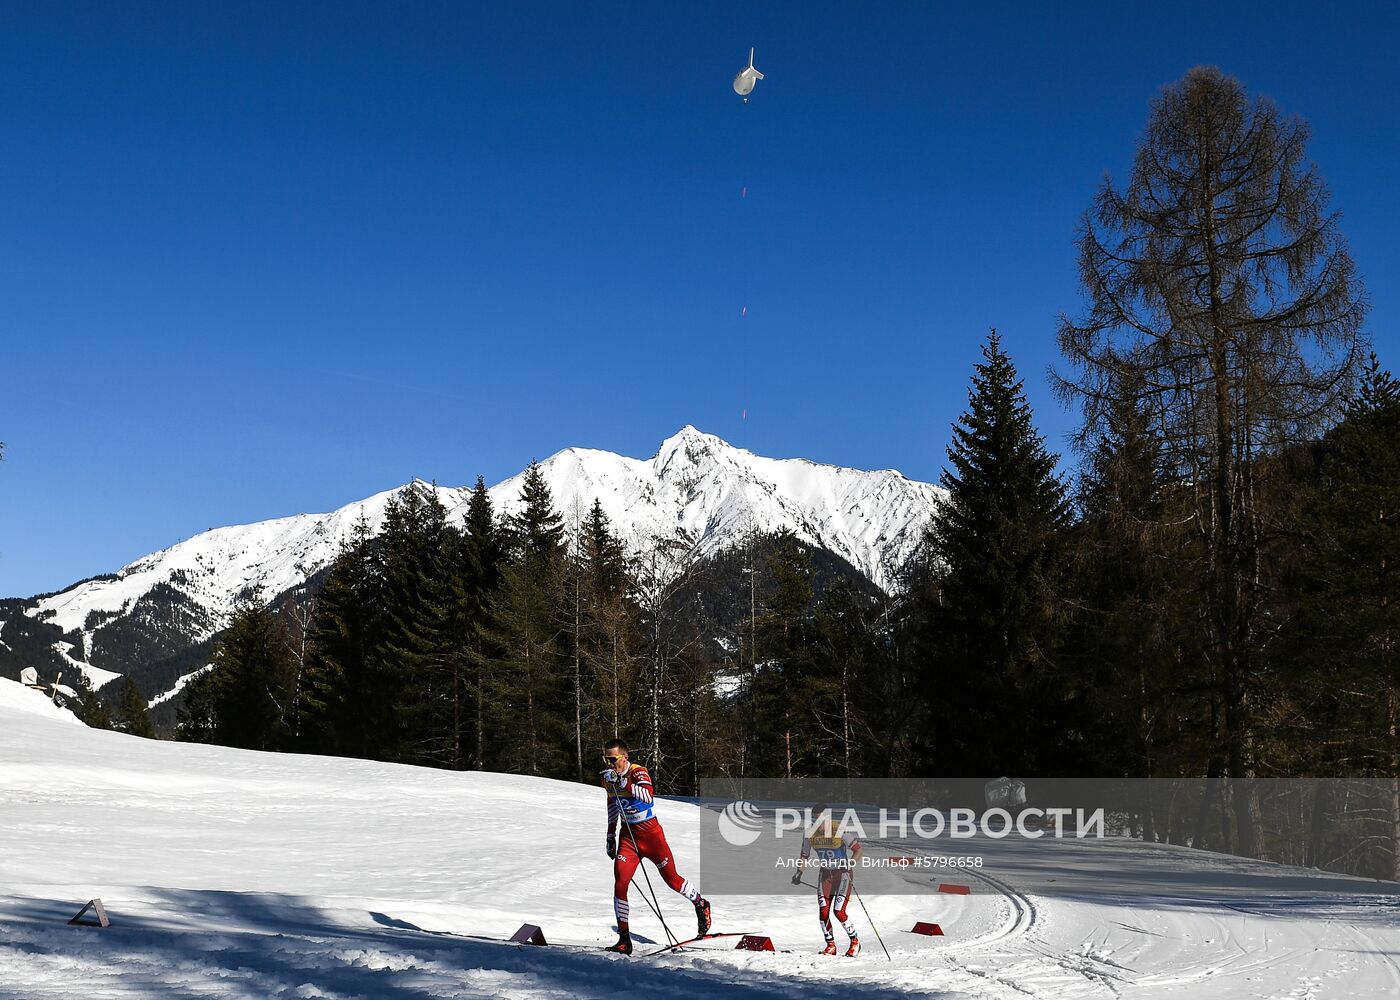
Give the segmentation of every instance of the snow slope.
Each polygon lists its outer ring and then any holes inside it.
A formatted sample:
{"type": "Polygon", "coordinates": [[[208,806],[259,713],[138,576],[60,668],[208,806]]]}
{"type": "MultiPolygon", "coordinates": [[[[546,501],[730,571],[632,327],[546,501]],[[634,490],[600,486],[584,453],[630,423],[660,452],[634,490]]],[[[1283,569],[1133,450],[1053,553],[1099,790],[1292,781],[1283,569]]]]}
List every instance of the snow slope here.
{"type": "Polygon", "coordinates": [[[4,719],[7,713],[23,716],[33,716],[50,721],[81,725],[78,719],[66,709],[59,707],[43,692],[0,677],[0,719],[4,719]]]}
{"type": "MultiPolygon", "coordinates": [[[[380,998],[414,1000],[450,997],[765,997],[1116,998],[1375,998],[1400,996],[1400,917],[1393,886],[1123,841],[1078,843],[1028,856],[1012,842],[977,844],[989,859],[969,896],[873,896],[864,900],[894,958],[887,962],[860,909],[851,909],[867,945],[861,959],[823,958],[810,896],[716,896],[716,929],[761,930],[791,954],[736,953],[724,941],[681,955],[627,959],[595,950],[612,939],[610,865],[603,852],[603,804],[596,788],[505,774],[457,774],[382,764],[163,743],[77,728],[0,681],[0,997],[380,998]],[[103,899],[114,925],[107,930],[69,927],[64,922],[94,895],[103,899]],[[526,921],[542,924],[550,941],[579,947],[518,948],[498,942],[526,921]],[[915,919],[940,921],[949,936],[929,939],[905,933],[915,919]]],[[[682,872],[705,885],[696,861],[700,808],[665,799],[657,805],[682,872]]],[[[639,941],[663,939],[663,931],[633,889],[634,933],[639,941]]],[[[689,905],[662,888],[663,911],[676,928],[692,920],[689,905]]],[[[904,850],[877,842],[872,852],[904,850]]]]}
{"type": "MultiPolygon", "coordinates": [[[[765,532],[787,527],[803,539],[840,555],[887,590],[914,549],[941,490],[933,485],[912,481],[891,470],[869,472],[793,459],[765,459],[688,426],[664,442],[652,459],[634,459],[599,450],[567,448],[539,464],[565,521],[583,517],[597,498],[624,539],[639,549],[655,534],[669,536],[680,528],[712,548],[736,541],[751,527],[765,532]]],[[[109,575],[89,580],[38,601],[27,613],[83,635],[82,649],[93,650],[95,633],[115,619],[136,612],[138,603],[163,586],[181,594],[179,630],[191,645],[221,631],[239,598],[256,590],[268,598],[297,585],[329,564],[362,515],[377,532],[389,500],[404,488],[380,493],[327,514],[303,514],[246,525],[216,528],[142,558],[109,575]]],[[[523,472],[490,489],[496,511],[509,513],[517,508],[523,472]]],[[[464,517],[468,488],[436,487],[439,496],[453,518],[464,517]]],[[[119,675],[86,670],[95,687],[119,675]]]]}

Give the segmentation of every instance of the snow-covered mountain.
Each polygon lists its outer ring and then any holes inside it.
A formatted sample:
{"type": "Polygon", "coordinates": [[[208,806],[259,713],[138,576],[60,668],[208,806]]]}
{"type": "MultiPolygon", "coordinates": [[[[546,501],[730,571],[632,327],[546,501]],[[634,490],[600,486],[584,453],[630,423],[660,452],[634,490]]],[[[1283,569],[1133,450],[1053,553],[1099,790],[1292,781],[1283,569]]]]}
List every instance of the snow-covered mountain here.
{"type": "MultiPolygon", "coordinates": [[[[600,450],[567,448],[539,464],[566,522],[583,515],[597,498],[623,538],[638,549],[654,535],[670,535],[680,528],[713,550],[736,541],[751,528],[765,533],[788,527],[801,539],[843,557],[882,588],[891,589],[942,491],[934,485],[909,480],[894,470],[864,471],[799,460],[760,457],[688,426],[664,442],[651,459],[635,459],[600,450]]],[[[78,651],[92,652],[100,631],[112,626],[164,628],[195,644],[221,631],[238,599],[256,591],[269,598],[296,586],[329,564],[361,515],[377,531],[389,500],[407,487],[398,487],[324,514],[306,514],[210,530],[129,564],[113,574],[89,580],[35,602],[26,613],[82,638],[78,651]]],[[[510,512],[518,506],[523,472],[490,489],[497,512],[510,512]]],[[[438,495],[454,519],[463,516],[469,488],[438,486],[438,495]]],[[[57,651],[67,663],[83,665],[70,648],[57,651]]],[[[95,686],[112,678],[110,671],[90,672],[95,686]]]]}

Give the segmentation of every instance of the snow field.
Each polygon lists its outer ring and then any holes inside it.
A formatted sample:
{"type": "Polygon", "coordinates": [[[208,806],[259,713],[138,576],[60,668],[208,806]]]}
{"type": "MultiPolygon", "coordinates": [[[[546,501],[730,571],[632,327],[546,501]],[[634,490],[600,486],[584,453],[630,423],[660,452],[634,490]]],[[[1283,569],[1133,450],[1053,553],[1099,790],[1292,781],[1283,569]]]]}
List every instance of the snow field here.
{"type": "MultiPolygon", "coordinates": [[[[0,997],[379,998],[421,1000],[444,997],[770,997],[1157,998],[1375,998],[1400,996],[1400,911],[1393,886],[1124,841],[1069,843],[1033,853],[1010,841],[975,845],[988,864],[979,872],[928,878],[973,883],[973,896],[883,895],[864,899],[894,959],[887,961],[858,904],[850,908],[866,949],[858,960],[822,957],[813,895],[713,896],[716,930],[765,932],[788,954],[739,953],[724,939],[676,955],[627,959],[597,950],[614,939],[601,789],[508,774],[444,772],[377,763],[156,742],[86,729],[35,692],[0,683],[0,997]],[[108,929],[68,927],[65,921],[94,895],[103,898],[114,925],[108,929]],[[553,948],[522,948],[498,943],[525,921],[541,924],[553,948]],[[946,939],[906,933],[916,919],[942,923],[946,939]]],[[[697,858],[701,809],[662,799],[657,806],[682,873],[706,888],[697,858]]],[[[632,891],[633,931],[641,952],[665,935],[642,899],[640,878],[632,891]]],[[[653,875],[667,919],[682,937],[694,926],[692,909],[653,875]]],[[[916,845],[874,842],[870,853],[916,854],[916,845]]]]}

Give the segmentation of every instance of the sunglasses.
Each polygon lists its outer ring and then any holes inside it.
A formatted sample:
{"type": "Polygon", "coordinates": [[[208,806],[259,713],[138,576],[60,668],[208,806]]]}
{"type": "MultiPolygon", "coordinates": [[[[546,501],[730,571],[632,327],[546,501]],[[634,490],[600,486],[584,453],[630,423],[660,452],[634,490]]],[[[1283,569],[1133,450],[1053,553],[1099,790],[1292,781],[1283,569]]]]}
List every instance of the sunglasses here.
{"type": "Polygon", "coordinates": [[[615,765],[619,760],[623,759],[624,755],[612,755],[604,754],[603,759],[610,765],[615,765]]]}

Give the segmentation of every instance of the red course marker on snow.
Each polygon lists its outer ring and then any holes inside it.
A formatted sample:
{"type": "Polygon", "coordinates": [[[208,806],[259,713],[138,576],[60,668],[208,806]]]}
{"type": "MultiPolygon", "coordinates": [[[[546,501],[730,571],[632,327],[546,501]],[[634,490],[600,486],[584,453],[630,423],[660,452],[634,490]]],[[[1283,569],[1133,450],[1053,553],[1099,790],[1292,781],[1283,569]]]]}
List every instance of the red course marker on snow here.
{"type": "Polygon", "coordinates": [[[938,888],[939,892],[944,893],[966,895],[970,894],[970,887],[962,885],[952,884],[940,884],[938,888]]]}
{"type": "Polygon", "coordinates": [[[910,933],[921,934],[931,936],[945,936],[939,924],[920,921],[915,924],[910,933]]]}
{"type": "Polygon", "coordinates": [[[736,945],[736,950],[762,951],[773,952],[775,949],[770,937],[757,935],[744,935],[736,945]]]}

